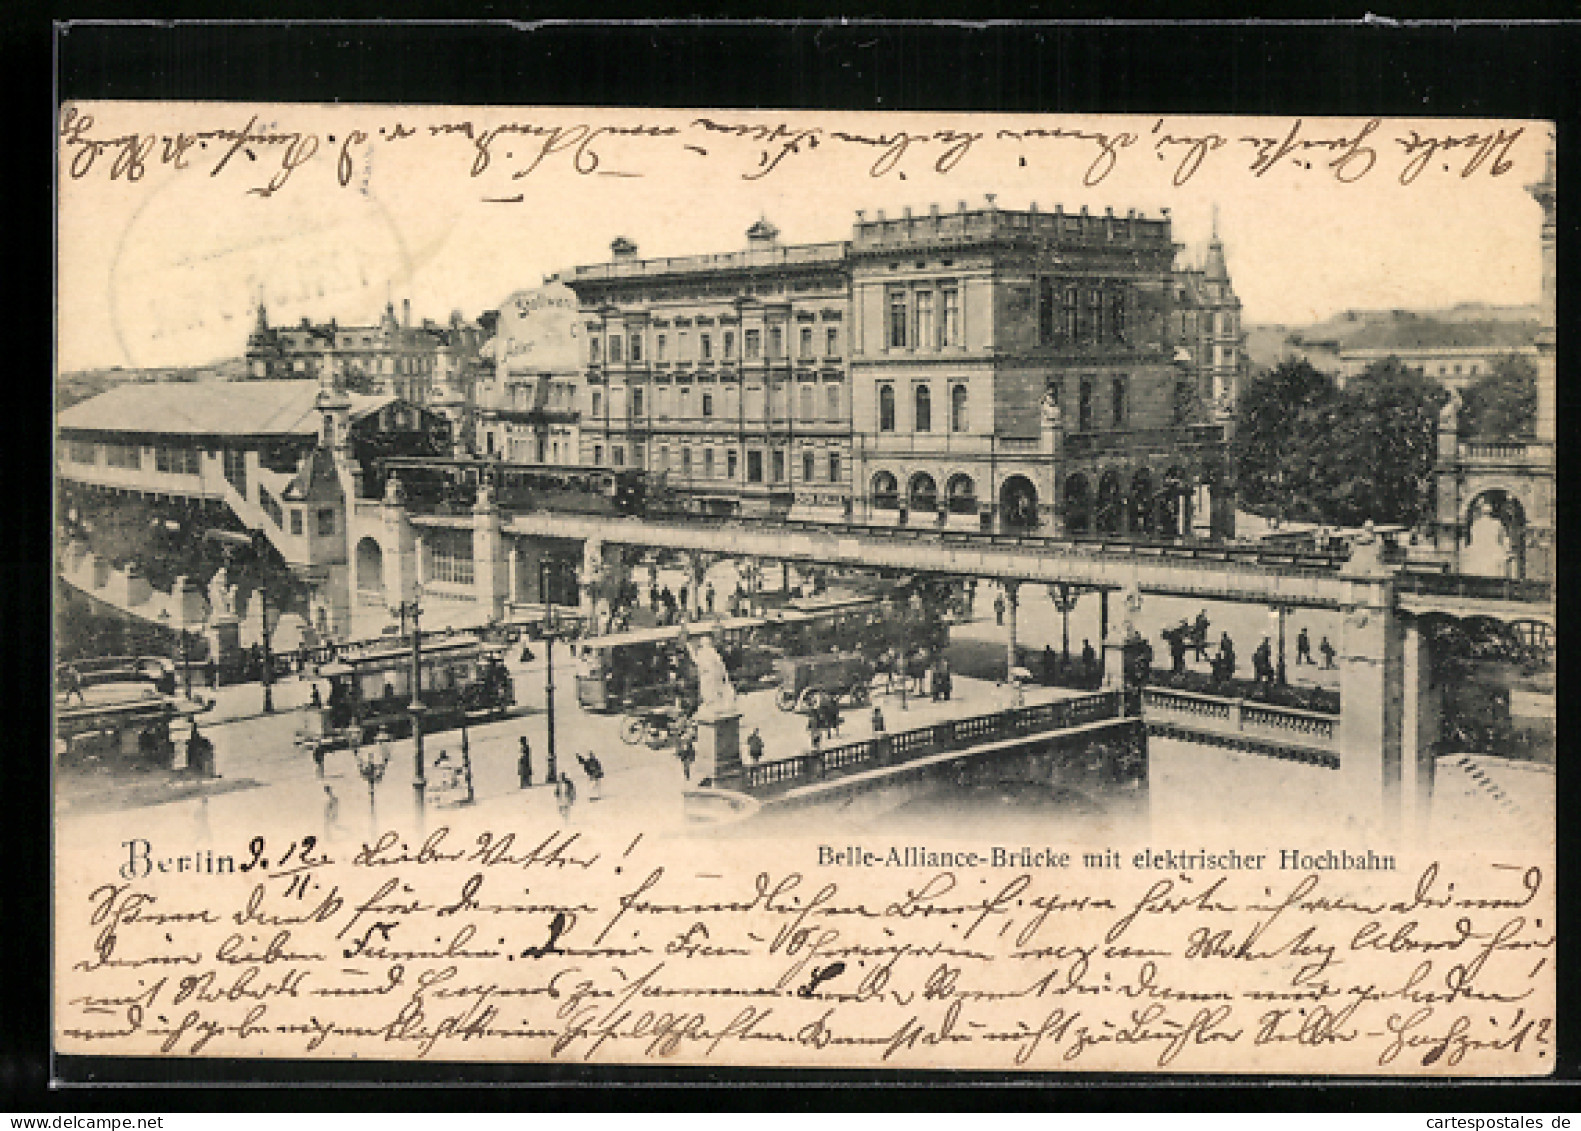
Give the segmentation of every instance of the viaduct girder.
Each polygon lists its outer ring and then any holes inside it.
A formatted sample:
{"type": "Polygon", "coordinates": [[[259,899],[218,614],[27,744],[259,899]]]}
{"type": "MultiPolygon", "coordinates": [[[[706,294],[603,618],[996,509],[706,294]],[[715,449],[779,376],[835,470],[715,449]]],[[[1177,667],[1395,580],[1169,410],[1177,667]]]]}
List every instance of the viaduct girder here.
{"type": "MultiPolygon", "coordinates": [[[[1340,608],[1347,586],[1337,571],[1219,560],[1208,554],[1188,557],[1113,549],[1068,549],[1044,545],[963,543],[892,539],[838,530],[800,529],[748,524],[709,524],[556,513],[515,513],[504,524],[504,533],[519,536],[600,541],[607,543],[825,565],[847,565],[1035,583],[1063,582],[1087,588],[1114,590],[1134,584],[1143,593],[1293,607],[1340,608]]],[[[470,525],[466,519],[414,518],[414,525],[470,525]]]]}

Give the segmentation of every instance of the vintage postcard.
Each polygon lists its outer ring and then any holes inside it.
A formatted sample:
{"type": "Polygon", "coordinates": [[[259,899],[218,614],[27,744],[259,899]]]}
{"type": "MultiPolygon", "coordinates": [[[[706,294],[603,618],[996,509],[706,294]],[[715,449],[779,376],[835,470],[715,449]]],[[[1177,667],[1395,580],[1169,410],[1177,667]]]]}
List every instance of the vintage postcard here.
{"type": "Polygon", "coordinates": [[[1543,121],[68,102],[58,117],[53,974],[55,1050],[83,1055],[1106,1072],[1534,1076],[1552,1072],[1555,1018],[1555,171],[1553,126],[1543,121]]]}

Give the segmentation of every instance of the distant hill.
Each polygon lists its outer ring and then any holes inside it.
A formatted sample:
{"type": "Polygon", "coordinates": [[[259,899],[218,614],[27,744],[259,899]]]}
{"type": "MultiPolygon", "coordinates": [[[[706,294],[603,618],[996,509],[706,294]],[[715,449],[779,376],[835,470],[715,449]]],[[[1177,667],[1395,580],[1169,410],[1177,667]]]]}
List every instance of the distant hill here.
{"type": "Polygon", "coordinates": [[[121,384],[140,382],[182,382],[238,380],[246,376],[245,360],[241,358],[229,358],[199,366],[128,368],[118,366],[60,372],[56,381],[56,402],[57,412],[121,384]]]}

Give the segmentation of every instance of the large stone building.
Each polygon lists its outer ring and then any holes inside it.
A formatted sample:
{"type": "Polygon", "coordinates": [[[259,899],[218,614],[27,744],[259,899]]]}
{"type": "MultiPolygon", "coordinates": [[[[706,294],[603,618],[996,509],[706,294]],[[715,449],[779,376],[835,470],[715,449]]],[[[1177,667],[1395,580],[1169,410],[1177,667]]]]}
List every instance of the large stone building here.
{"type": "Polygon", "coordinates": [[[477,417],[476,451],[515,463],[572,464],[581,462],[580,426],[583,377],[583,332],[577,296],[561,283],[546,283],[543,287],[516,292],[499,305],[494,338],[482,347],[486,365],[475,391],[477,417]]]}
{"type": "Polygon", "coordinates": [[[745,251],[645,261],[628,239],[615,239],[610,263],[575,268],[563,277],[581,304],[585,385],[578,407],[581,463],[659,471],[715,512],[827,517],[890,525],[1170,536],[1230,532],[1232,486],[1225,461],[1225,421],[1244,366],[1239,308],[1216,231],[1202,267],[1179,270],[1168,218],[999,210],[990,198],[987,207],[890,219],[858,215],[850,242],[786,246],[766,219],[749,228],[745,251]]]}
{"type": "Polygon", "coordinates": [[[449,418],[458,440],[471,436],[474,389],[484,365],[479,351],[492,327],[492,314],[469,323],[455,310],[445,326],[426,319],[416,326],[411,324],[410,301],[405,299],[400,320],[391,301],[375,325],[341,327],[336,320],[316,324],[305,318],[297,326],[270,326],[264,305],[260,301],[246,350],[246,375],[250,380],[331,379],[337,388],[352,392],[398,397],[411,403],[432,406],[449,418]]]}
{"type": "Polygon", "coordinates": [[[795,504],[838,512],[851,493],[850,400],[847,341],[850,265],[845,243],[783,246],[773,225],[761,220],[749,229],[745,251],[643,261],[631,241],[616,239],[610,264],[576,267],[563,280],[578,296],[584,317],[585,398],[581,411],[581,458],[583,463],[664,473],[673,485],[699,499],[703,510],[753,514],[789,514],[795,504]]]}

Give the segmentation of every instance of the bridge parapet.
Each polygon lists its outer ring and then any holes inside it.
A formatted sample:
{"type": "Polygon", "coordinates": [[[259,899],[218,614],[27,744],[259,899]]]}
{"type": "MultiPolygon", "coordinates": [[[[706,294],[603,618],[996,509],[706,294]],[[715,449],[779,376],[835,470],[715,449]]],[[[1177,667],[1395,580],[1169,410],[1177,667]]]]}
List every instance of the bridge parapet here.
{"type": "Polygon", "coordinates": [[[1219,742],[1256,753],[1338,769],[1341,757],[1337,742],[1340,716],[1166,688],[1148,687],[1142,694],[1143,716],[1150,732],[1219,742]]]}
{"type": "Polygon", "coordinates": [[[884,766],[896,766],[928,756],[965,751],[997,741],[1073,729],[1096,722],[1126,717],[1126,695],[1120,691],[1105,692],[939,723],[907,731],[884,734],[814,752],[742,767],[738,781],[726,783],[753,795],[779,792],[795,786],[822,781],[841,774],[884,766]]]}

